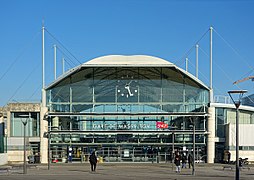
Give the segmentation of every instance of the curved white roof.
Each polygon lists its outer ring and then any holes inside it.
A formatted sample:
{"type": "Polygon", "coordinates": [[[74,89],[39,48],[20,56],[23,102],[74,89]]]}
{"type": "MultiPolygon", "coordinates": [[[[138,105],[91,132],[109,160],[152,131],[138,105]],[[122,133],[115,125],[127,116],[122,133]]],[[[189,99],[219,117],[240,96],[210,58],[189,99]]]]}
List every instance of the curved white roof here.
{"type": "Polygon", "coordinates": [[[178,71],[183,73],[204,87],[208,89],[209,89],[204,83],[190,73],[178,67],[172,63],[166,60],[157,57],[146,55],[108,55],[106,56],[98,57],[84,63],[76,67],[71,69],[61,76],[46,88],[47,89],[53,86],[64,79],[65,78],[75,73],[81,69],[85,67],[169,67],[177,69],[178,71]]]}
{"type": "Polygon", "coordinates": [[[107,55],[109,56],[104,56],[93,59],[83,64],[84,65],[136,65],[134,66],[143,65],[172,65],[174,64],[163,59],[156,57],[144,55],[133,55],[129,56],[119,55],[107,55]]]}

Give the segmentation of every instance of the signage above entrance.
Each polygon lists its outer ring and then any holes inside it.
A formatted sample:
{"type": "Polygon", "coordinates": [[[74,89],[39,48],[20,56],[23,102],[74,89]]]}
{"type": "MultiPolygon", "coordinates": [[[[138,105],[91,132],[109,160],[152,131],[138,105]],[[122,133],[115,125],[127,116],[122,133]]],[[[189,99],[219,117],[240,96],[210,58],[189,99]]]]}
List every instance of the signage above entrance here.
{"type": "Polygon", "coordinates": [[[149,123],[143,123],[137,124],[135,123],[131,124],[126,122],[124,123],[119,124],[115,123],[94,123],[92,127],[94,131],[95,130],[138,130],[142,129],[144,130],[148,130],[152,128],[149,123]]]}
{"type": "Polygon", "coordinates": [[[161,129],[167,129],[168,128],[168,124],[167,124],[163,122],[156,122],[156,128],[161,129]]]}

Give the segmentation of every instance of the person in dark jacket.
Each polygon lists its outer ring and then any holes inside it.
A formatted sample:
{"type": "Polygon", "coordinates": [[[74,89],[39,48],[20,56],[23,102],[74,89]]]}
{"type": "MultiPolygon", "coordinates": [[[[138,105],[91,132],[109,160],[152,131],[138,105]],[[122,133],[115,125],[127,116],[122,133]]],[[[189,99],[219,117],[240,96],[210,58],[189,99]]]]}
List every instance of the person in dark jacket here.
{"type": "Polygon", "coordinates": [[[228,150],[227,156],[228,154],[228,160],[227,158],[228,164],[230,164],[231,154],[228,150]]]}
{"type": "Polygon", "coordinates": [[[189,167],[190,169],[192,165],[193,168],[193,157],[191,153],[189,153],[188,156],[188,161],[189,167]]]}
{"type": "Polygon", "coordinates": [[[176,173],[180,173],[181,169],[181,157],[178,151],[175,156],[174,162],[176,166],[176,173]]]}
{"type": "Polygon", "coordinates": [[[181,160],[182,158],[182,168],[186,168],[187,157],[185,153],[183,153],[181,160]]]}
{"type": "Polygon", "coordinates": [[[91,167],[91,171],[96,171],[97,159],[96,154],[95,156],[95,152],[92,152],[92,153],[89,158],[89,160],[91,167]]]}

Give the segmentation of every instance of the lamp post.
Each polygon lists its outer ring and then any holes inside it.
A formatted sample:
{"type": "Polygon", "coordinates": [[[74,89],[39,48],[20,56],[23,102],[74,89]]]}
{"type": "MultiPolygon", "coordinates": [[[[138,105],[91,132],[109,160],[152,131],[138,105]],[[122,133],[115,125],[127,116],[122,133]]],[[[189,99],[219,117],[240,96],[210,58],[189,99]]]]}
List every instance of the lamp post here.
{"type": "Polygon", "coordinates": [[[189,118],[192,125],[193,131],[193,151],[192,158],[193,158],[192,162],[193,160],[192,165],[192,175],[195,176],[195,165],[196,153],[195,149],[196,151],[196,140],[195,136],[196,138],[195,125],[195,117],[193,118],[191,117],[189,118]]]}
{"type": "Polygon", "coordinates": [[[175,129],[178,128],[174,125],[171,126],[172,132],[172,171],[174,168],[174,163],[175,153],[174,155],[175,151],[174,153],[175,146],[174,148],[175,141],[174,143],[175,135],[175,129]]]}
{"type": "Polygon", "coordinates": [[[196,152],[196,141],[195,126],[195,121],[193,118],[193,162],[192,171],[192,175],[195,175],[195,166],[196,152]]]}
{"type": "Polygon", "coordinates": [[[228,91],[228,93],[234,104],[236,108],[236,166],[235,179],[238,180],[239,180],[240,176],[239,171],[239,109],[241,102],[241,100],[243,96],[243,94],[247,92],[247,90],[231,90],[233,91],[228,91]],[[238,98],[237,96],[238,94],[238,98]],[[238,99],[235,99],[236,98],[238,99]]]}
{"type": "Polygon", "coordinates": [[[29,117],[30,119],[30,113],[29,115],[25,114],[23,114],[18,116],[21,117],[21,120],[23,124],[24,130],[23,141],[24,139],[24,145],[23,152],[24,150],[23,155],[24,153],[23,162],[23,174],[27,174],[27,170],[26,157],[26,127],[28,119],[29,117]]]}
{"type": "Polygon", "coordinates": [[[175,159],[174,154],[174,128],[172,131],[172,171],[174,167],[174,157],[175,159]]]}
{"type": "Polygon", "coordinates": [[[48,127],[48,170],[50,170],[50,155],[51,157],[50,150],[50,132],[48,127]]]}

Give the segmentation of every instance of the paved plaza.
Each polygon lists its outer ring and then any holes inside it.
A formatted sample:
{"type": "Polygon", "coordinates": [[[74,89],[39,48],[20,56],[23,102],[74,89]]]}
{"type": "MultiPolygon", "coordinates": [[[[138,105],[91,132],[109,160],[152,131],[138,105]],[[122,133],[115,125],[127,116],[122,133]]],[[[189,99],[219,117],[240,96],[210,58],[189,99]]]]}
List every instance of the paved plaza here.
{"type": "MultiPolygon", "coordinates": [[[[172,169],[172,164],[168,163],[102,163],[98,164],[97,171],[92,173],[90,170],[90,165],[87,163],[74,163],[70,164],[51,164],[49,171],[46,163],[45,165],[40,164],[35,167],[35,166],[28,167],[27,174],[23,174],[22,164],[21,166],[12,167],[8,173],[3,167],[0,171],[0,180],[17,180],[21,179],[30,180],[40,179],[47,180],[88,180],[92,179],[101,180],[127,180],[132,179],[132,180],[165,179],[169,180],[194,179],[214,179],[219,180],[234,179],[235,173],[234,169],[227,168],[223,170],[223,164],[197,164],[196,167],[195,176],[192,175],[192,170],[188,168],[186,169],[182,169],[181,173],[176,173],[174,169],[176,168],[172,169]]],[[[254,166],[250,166],[250,169],[244,169],[240,171],[240,179],[254,179],[254,166]]]]}

